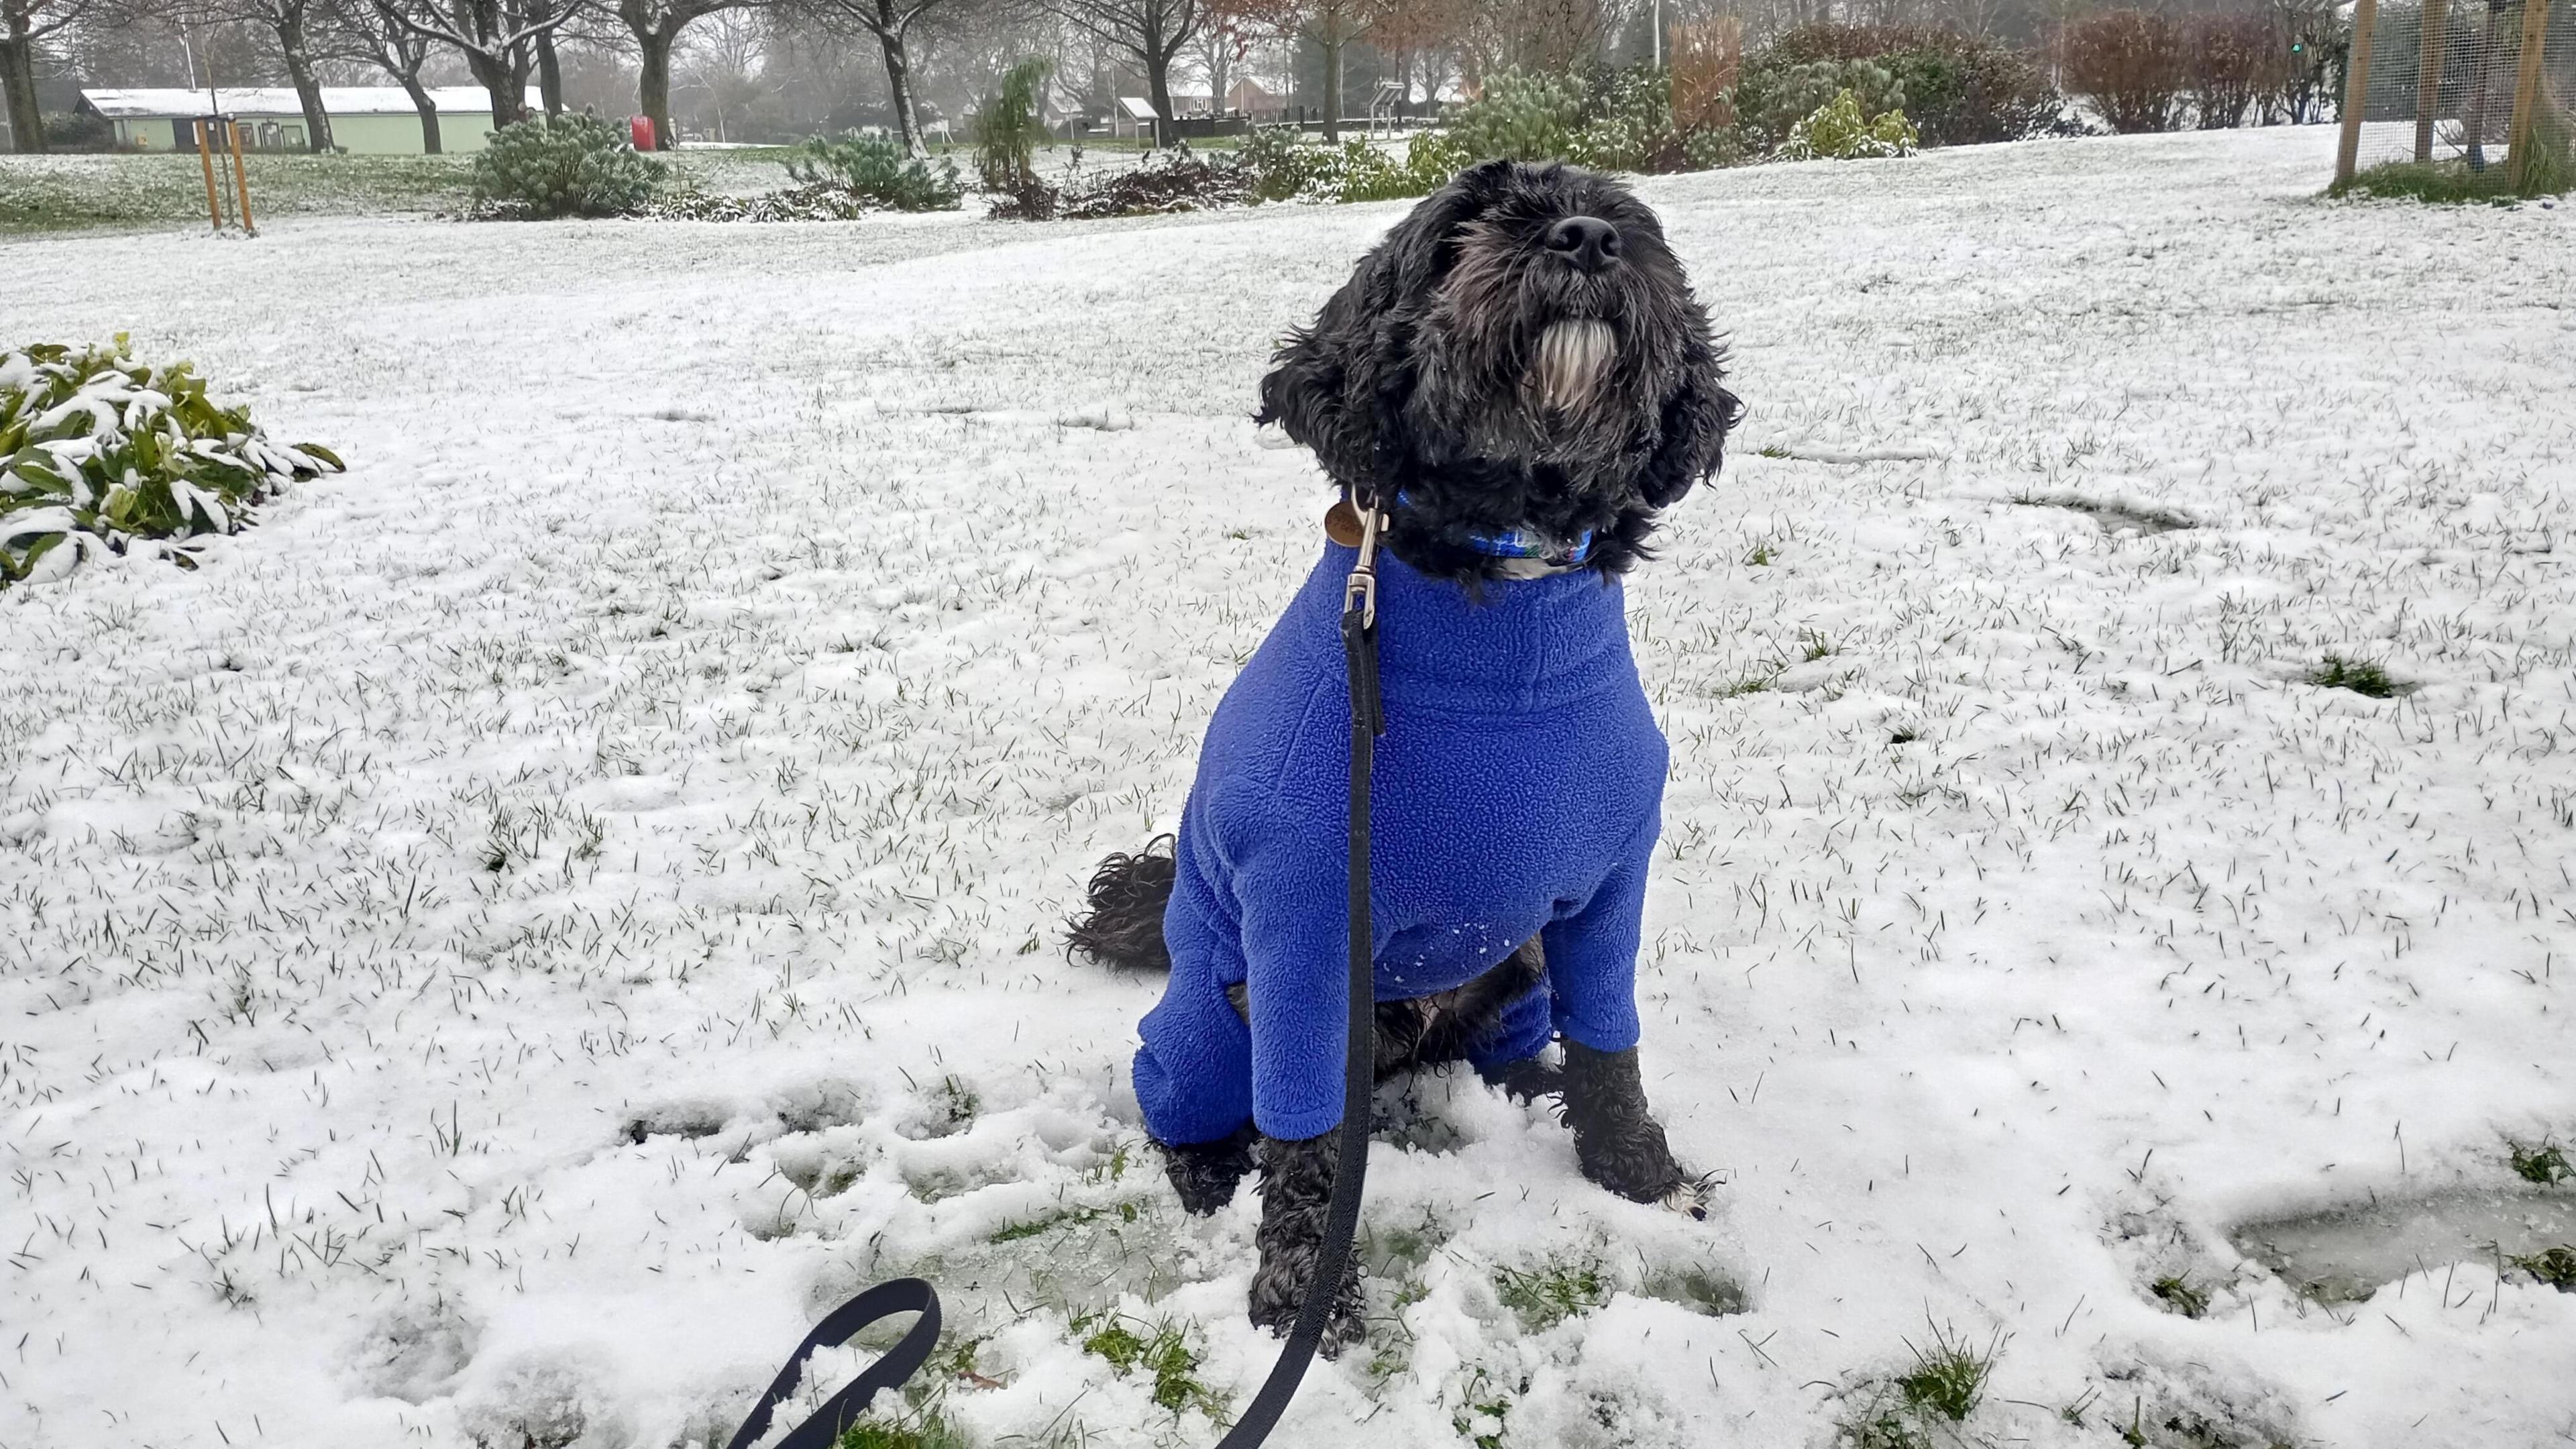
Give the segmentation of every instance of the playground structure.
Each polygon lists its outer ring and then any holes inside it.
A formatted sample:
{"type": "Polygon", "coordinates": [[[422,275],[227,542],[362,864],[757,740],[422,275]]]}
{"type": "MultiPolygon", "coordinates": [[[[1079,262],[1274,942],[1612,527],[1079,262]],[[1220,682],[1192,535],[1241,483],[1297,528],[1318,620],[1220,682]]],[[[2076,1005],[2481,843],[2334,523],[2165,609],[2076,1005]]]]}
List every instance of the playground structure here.
{"type": "Polygon", "coordinates": [[[2376,0],[2356,0],[2335,180],[2347,184],[2364,166],[2399,161],[2427,164],[2458,158],[2473,172],[2484,172],[2501,157],[2507,186],[2516,191],[2533,189],[2553,152],[2563,166],[2569,135],[2568,97],[2576,92],[2576,25],[2562,23],[2552,35],[2552,0],[2427,0],[2383,6],[2376,0]]]}

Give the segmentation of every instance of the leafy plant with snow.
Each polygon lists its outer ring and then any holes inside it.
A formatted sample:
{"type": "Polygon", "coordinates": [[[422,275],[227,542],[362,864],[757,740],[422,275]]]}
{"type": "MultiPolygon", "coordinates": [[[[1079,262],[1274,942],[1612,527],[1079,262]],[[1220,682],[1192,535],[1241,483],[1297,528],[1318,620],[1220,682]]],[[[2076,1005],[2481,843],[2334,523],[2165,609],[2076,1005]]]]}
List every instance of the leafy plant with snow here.
{"type": "Polygon", "coordinates": [[[598,118],[575,113],[522,121],[494,131],[489,146],[475,157],[473,180],[476,215],[504,220],[626,215],[638,211],[654,199],[670,176],[667,164],[636,152],[617,128],[598,118]]]}
{"type": "Polygon", "coordinates": [[[1901,110],[1886,111],[1864,121],[1856,94],[1847,88],[1792,127],[1788,137],[1776,154],[1782,160],[1857,159],[1913,155],[1919,143],[1919,134],[1901,110]]]}
{"type": "MultiPolygon", "coordinates": [[[[35,345],[0,356],[0,585],[16,583],[99,548],[122,554],[137,540],[175,540],[235,532],[249,520],[252,507],[285,484],[343,468],[339,457],[317,444],[275,444],[249,419],[247,408],[218,406],[187,362],[155,366],[133,360],[121,333],[112,346],[79,351],[57,344],[35,345]]],[[[172,550],[174,560],[193,566],[184,550],[172,550]]]]}
{"type": "Polygon", "coordinates": [[[785,164],[791,177],[810,186],[834,185],[869,203],[891,209],[914,212],[959,209],[964,189],[954,164],[944,161],[935,169],[923,160],[912,157],[892,138],[854,133],[840,137],[813,137],[800,144],[785,164]]]}

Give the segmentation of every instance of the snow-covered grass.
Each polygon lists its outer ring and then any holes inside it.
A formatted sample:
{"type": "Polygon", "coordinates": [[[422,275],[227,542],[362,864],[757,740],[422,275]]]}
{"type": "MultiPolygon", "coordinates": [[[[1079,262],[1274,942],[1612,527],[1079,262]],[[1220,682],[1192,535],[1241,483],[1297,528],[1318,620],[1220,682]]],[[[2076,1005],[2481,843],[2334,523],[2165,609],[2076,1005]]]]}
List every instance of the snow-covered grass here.
{"type": "MultiPolygon", "coordinates": [[[[1173,822],[1206,714],[1312,559],[1323,495],[1309,461],[1247,421],[1262,360],[1400,205],[1057,228],[892,218],[808,227],[281,220],[259,244],[138,235],[9,243],[9,333],[194,357],[281,433],[338,447],[351,472],[291,490],[194,572],[115,559],[0,597],[0,1120],[9,1171],[0,1444],[717,1443],[815,1313],[865,1280],[926,1271],[952,1298],[944,1418],[984,1445],[1184,1445],[1216,1437],[1197,1396],[1082,1345],[1107,1322],[1183,1346],[1192,1383],[1240,1404],[1275,1348],[1242,1320],[1257,1201],[1186,1220],[1143,1151],[1123,1067],[1151,986],[1065,965],[1055,934],[1091,864],[1173,822]]],[[[1686,503],[1630,597],[1641,668],[1676,757],[1641,966],[1651,1085],[1684,1158],[1728,1179],[1706,1225],[1616,1201],[1579,1180],[1563,1130],[1466,1082],[1434,1081],[1371,1168],[1369,1345],[1311,1376],[1281,1442],[1347,1445],[1800,1445],[1901,1433],[1932,1443],[2539,1445],[2576,1432],[2576,1300],[2483,1258],[2416,1271],[2362,1304],[2307,1301],[2229,1246],[2232,1227],[2349,1201],[2514,1184],[2513,1146],[2576,1140],[2576,738],[2576,229],[2569,212],[2319,203],[2330,130],[2045,143],[1648,182],[1734,352],[1751,419],[1720,483],[1686,503]],[[1961,1421],[1905,1385],[1947,1348],[1991,1360],[1961,1421]],[[2409,686],[2385,699],[2307,682],[2334,657],[2409,686]]]]}

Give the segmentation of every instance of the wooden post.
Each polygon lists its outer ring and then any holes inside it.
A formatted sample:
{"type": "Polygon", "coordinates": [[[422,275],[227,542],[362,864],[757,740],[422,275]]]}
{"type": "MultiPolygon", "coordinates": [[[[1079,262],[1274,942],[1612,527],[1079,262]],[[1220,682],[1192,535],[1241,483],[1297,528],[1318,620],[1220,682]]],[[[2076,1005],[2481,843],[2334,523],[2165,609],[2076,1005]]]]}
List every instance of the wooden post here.
{"type": "Polygon", "coordinates": [[[2335,179],[2338,184],[2348,184],[2354,178],[2375,30],[2376,0],[2355,0],[2352,41],[2349,55],[2347,85],[2336,164],[2335,179]]]}
{"type": "Polygon", "coordinates": [[[209,120],[201,118],[192,125],[197,137],[211,222],[214,231],[220,233],[223,223],[223,215],[220,204],[210,146],[209,120]]]}
{"type": "Polygon", "coordinates": [[[2510,186],[2518,192],[2527,186],[2537,147],[2538,109],[2543,102],[2541,81],[2543,56],[2548,22],[2548,0],[2525,0],[2522,45],[2514,111],[2508,134],[2508,175],[2510,186]]]}
{"type": "Polygon", "coordinates": [[[2423,0],[2419,33],[2420,60],[2414,158],[2417,163],[2430,163],[2436,122],[2440,113],[2440,95],[2446,39],[2446,0],[2423,0]]]}
{"type": "Polygon", "coordinates": [[[238,198],[237,211],[239,220],[245,235],[256,236],[256,229],[251,216],[241,138],[241,126],[236,118],[229,123],[233,166],[238,198]]]}

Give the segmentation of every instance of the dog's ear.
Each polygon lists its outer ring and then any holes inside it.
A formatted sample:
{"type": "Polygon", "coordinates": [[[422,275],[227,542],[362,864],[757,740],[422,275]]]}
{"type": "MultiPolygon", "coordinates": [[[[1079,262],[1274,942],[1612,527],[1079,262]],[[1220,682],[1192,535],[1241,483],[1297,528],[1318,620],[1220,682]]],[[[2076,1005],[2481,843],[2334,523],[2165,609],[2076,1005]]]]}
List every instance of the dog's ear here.
{"type": "Polygon", "coordinates": [[[1699,337],[1688,344],[1682,384],[1662,408],[1659,440],[1640,481],[1640,494],[1649,506],[1660,510],[1680,500],[1695,484],[1714,474],[1722,463],[1724,438],[1742,416],[1741,400],[1723,386],[1722,355],[1714,345],[1699,337]]]}
{"type": "Polygon", "coordinates": [[[1456,257],[1456,229],[1484,210],[1514,168],[1511,162],[1488,162],[1469,168],[1417,206],[1362,258],[1350,279],[1328,300],[1312,326],[1291,334],[1261,384],[1257,423],[1279,423],[1291,439],[1310,448],[1329,475],[1345,485],[1379,482],[1390,465],[1380,454],[1396,440],[1386,436],[1410,390],[1409,346],[1414,316],[1456,257]]]}
{"type": "Polygon", "coordinates": [[[1507,187],[1518,166],[1507,160],[1487,161],[1464,169],[1438,191],[1421,201],[1386,237],[1368,259],[1376,265],[1378,287],[1374,299],[1383,307],[1407,298],[1426,298],[1455,263],[1459,228],[1485,211],[1507,187]]]}

